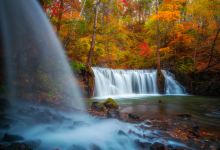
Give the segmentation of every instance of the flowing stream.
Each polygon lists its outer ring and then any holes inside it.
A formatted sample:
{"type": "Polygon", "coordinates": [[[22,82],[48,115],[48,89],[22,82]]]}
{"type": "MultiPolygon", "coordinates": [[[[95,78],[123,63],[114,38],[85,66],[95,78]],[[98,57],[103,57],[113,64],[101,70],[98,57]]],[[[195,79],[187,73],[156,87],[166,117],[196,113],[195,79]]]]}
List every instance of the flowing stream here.
{"type": "MultiPolygon", "coordinates": [[[[156,82],[156,74],[157,74],[156,70],[129,70],[113,69],[105,68],[93,67],[93,71],[95,75],[95,97],[99,97],[122,96],[120,95],[130,96],[140,94],[158,95],[158,88],[156,82]]],[[[173,74],[165,70],[162,71],[162,72],[165,78],[165,94],[170,95],[181,95],[186,94],[184,87],[179,83],[175,79],[173,74]]]]}

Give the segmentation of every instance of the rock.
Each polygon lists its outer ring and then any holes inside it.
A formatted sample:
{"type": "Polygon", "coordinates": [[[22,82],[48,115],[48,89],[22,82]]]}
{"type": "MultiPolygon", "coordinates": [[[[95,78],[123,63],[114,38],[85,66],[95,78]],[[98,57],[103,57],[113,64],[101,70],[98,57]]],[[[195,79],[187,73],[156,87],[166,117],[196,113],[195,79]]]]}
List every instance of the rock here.
{"type": "Polygon", "coordinates": [[[3,139],[2,137],[2,141],[9,142],[21,141],[25,139],[24,138],[18,135],[6,134],[8,133],[4,134],[3,139]]]}
{"type": "Polygon", "coordinates": [[[150,147],[150,150],[165,150],[166,149],[164,144],[157,142],[153,143],[150,147]]]}
{"type": "Polygon", "coordinates": [[[137,115],[130,113],[129,112],[128,117],[131,119],[136,120],[140,120],[140,117],[137,115]]]}
{"type": "Polygon", "coordinates": [[[119,119],[120,117],[120,113],[118,109],[111,109],[107,111],[107,118],[115,118],[119,119]]]}
{"type": "Polygon", "coordinates": [[[90,150],[100,150],[102,149],[98,146],[94,144],[93,143],[90,147],[90,150]]]}
{"type": "Polygon", "coordinates": [[[196,125],[192,127],[192,130],[190,130],[192,135],[193,135],[193,136],[198,138],[200,135],[200,130],[199,126],[196,125]]]}
{"type": "Polygon", "coordinates": [[[188,120],[191,119],[192,115],[190,114],[179,114],[176,116],[183,118],[184,120],[188,120]]]}
{"type": "Polygon", "coordinates": [[[186,149],[182,147],[172,146],[174,145],[169,145],[167,146],[168,150],[184,150],[186,149]]]}
{"type": "Polygon", "coordinates": [[[103,102],[103,105],[108,109],[118,109],[119,107],[116,101],[111,98],[109,98],[103,102]]]}
{"type": "Polygon", "coordinates": [[[118,135],[124,136],[128,136],[127,135],[124,131],[120,130],[118,131],[118,135]]]}
{"type": "Polygon", "coordinates": [[[150,148],[151,144],[152,143],[142,142],[139,140],[135,140],[135,144],[137,145],[138,149],[143,150],[148,150],[150,148]]]}
{"type": "Polygon", "coordinates": [[[91,106],[91,109],[99,112],[104,111],[106,110],[105,105],[104,107],[103,103],[99,102],[93,102],[91,106]]]}

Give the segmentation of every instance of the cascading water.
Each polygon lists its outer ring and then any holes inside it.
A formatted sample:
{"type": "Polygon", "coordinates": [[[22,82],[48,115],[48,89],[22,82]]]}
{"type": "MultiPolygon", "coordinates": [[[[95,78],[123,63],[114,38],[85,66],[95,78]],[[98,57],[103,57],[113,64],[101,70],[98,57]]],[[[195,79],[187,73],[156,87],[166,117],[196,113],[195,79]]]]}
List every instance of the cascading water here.
{"type": "Polygon", "coordinates": [[[17,1],[11,0],[0,1],[0,17],[1,21],[0,30],[3,47],[4,57],[6,67],[6,78],[9,92],[9,96],[12,103],[16,103],[16,100],[20,99],[27,100],[49,101],[54,103],[71,105],[76,108],[83,109],[84,105],[81,99],[80,93],[69,65],[68,66],[67,60],[62,47],[57,38],[45,14],[44,14],[36,0],[21,0],[17,1]]]}
{"type": "Polygon", "coordinates": [[[174,79],[174,75],[171,73],[167,71],[163,70],[162,71],[162,72],[165,78],[165,93],[169,95],[176,95],[174,94],[179,95],[186,94],[185,88],[177,81],[174,79]]]}
{"type": "MultiPolygon", "coordinates": [[[[156,70],[123,70],[117,69],[117,70],[105,68],[93,67],[93,71],[95,75],[95,96],[98,97],[105,97],[121,95],[138,94],[158,94],[158,90],[156,82],[156,74],[157,74],[156,70]]],[[[165,77],[165,88],[166,94],[184,94],[185,92],[183,87],[175,80],[174,79],[173,75],[167,71],[163,71],[163,73],[165,77]]]]}

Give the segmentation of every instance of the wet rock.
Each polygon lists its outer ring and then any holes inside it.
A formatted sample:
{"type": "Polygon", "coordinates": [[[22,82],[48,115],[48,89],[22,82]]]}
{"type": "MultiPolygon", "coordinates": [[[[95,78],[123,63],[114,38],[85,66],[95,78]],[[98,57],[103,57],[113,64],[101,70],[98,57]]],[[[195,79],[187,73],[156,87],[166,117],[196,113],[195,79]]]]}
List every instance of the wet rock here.
{"type": "Polygon", "coordinates": [[[177,116],[185,120],[188,120],[192,118],[192,115],[190,114],[178,114],[177,116]]]}
{"type": "Polygon", "coordinates": [[[165,150],[166,149],[164,144],[157,142],[153,143],[150,147],[150,150],[165,150]]]}
{"type": "Polygon", "coordinates": [[[93,143],[90,147],[90,150],[100,150],[102,149],[98,146],[94,144],[93,143]]]}
{"type": "Polygon", "coordinates": [[[118,109],[111,109],[107,111],[107,118],[115,118],[119,119],[120,117],[120,113],[118,109]]]}
{"type": "Polygon", "coordinates": [[[193,126],[192,129],[192,134],[197,137],[201,136],[200,135],[200,130],[199,126],[195,125],[197,126],[193,126]]]}
{"type": "Polygon", "coordinates": [[[129,119],[138,120],[140,120],[140,117],[139,116],[135,114],[129,113],[128,116],[129,119]]]}
{"type": "Polygon", "coordinates": [[[124,136],[128,136],[127,135],[124,131],[120,130],[118,131],[118,135],[124,136]]]}
{"type": "Polygon", "coordinates": [[[91,106],[91,109],[95,111],[102,112],[100,111],[105,111],[106,109],[104,105],[102,104],[104,103],[98,102],[93,102],[91,106]]]}
{"type": "Polygon", "coordinates": [[[173,145],[168,145],[167,148],[169,150],[186,150],[186,149],[182,147],[178,147],[173,145]]]}
{"type": "Polygon", "coordinates": [[[135,144],[137,145],[138,149],[139,150],[146,150],[150,149],[151,145],[151,143],[145,142],[143,142],[139,140],[135,140],[135,144]]]}
{"type": "Polygon", "coordinates": [[[6,134],[8,133],[4,134],[3,139],[2,137],[2,141],[8,142],[12,142],[24,140],[24,138],[18,135],[6,134]]]}

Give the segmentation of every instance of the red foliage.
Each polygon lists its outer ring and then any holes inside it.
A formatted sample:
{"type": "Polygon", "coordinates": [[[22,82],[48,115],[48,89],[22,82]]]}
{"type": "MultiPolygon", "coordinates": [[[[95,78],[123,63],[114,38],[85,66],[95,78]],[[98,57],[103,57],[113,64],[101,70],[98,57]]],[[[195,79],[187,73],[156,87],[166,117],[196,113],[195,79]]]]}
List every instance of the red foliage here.
{"type": "Polygon", "coordinates": [[[127,0],[121,0],[122,3],[126,6],[128,6],[128,4],[127,0]]]}
{"type": "Polygon", "coordinates": [[[139,43],[140,55],[143,56],[149,56],[151,51],[150,47],[149,47],[148,43],[144,42],[140,44],[139,43]]]}
{"type": "Polygon", "coordinates": [[[60,3],[61,2],[58,1],[54,2],[49,6],[46,7],[46,10],[50,11],[51,15],[53,16],[57,16],[59,12],[60,3]]]}

